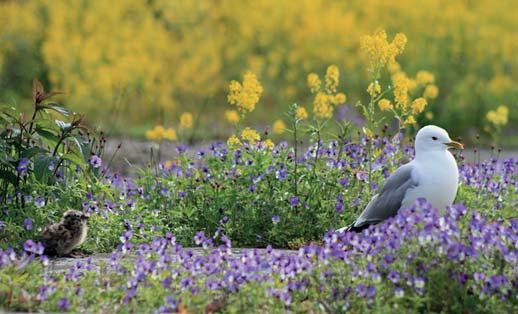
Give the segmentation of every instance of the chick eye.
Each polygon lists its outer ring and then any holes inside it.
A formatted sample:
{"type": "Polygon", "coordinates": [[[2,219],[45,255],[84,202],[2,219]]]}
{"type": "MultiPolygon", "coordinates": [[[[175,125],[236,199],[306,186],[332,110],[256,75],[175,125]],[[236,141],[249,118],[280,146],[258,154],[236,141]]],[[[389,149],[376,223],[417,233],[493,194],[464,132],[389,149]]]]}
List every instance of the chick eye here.
{"type": "Polygon", "coordinates": [[[432,137],[432,138],[434,141],[438,139],[437,137],[433,136],[432,137]]]}

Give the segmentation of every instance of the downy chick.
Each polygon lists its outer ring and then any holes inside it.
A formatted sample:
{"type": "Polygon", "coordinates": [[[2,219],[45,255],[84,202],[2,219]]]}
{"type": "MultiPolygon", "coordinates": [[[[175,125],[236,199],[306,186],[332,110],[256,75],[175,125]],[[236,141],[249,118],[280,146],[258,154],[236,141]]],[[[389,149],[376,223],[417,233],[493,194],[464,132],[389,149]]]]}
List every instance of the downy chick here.
{"type": "Polygon", "coordinates": [[[87,221],[90,215],[76,210],[69,210],[64,213],[63,218],[59,223],[55,223],[47,227],[41,234],[41,240],[45,248],[44,254],[52,256],[69,256],[72,251],[79,246],[86,240],[87,232],[87,221]]]}

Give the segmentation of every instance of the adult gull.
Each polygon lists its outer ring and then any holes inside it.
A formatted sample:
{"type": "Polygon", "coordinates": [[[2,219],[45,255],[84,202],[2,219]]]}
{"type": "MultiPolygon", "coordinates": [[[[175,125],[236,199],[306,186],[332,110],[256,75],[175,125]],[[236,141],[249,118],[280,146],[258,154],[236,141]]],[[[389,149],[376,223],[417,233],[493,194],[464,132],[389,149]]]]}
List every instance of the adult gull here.
{"type": "Polygon", "coordinates": [[[447,132],[440,127],[429,125],[420,129],[415,139],[415,158],[410,162],[398,168],[386,181],[378,194],[374,195],[362,213],[352,224],[336,231],[360,231],[372,224],[376,224],[396,215],[399,209],[411,207],[418,198],[425,198],[436,208],[441,209],[451,205],[455,198],[457,191],[459,176],[457,164],[453,156],[447,149],[452,148],[463,149],[463,144],[451,140],[447,132]]]}

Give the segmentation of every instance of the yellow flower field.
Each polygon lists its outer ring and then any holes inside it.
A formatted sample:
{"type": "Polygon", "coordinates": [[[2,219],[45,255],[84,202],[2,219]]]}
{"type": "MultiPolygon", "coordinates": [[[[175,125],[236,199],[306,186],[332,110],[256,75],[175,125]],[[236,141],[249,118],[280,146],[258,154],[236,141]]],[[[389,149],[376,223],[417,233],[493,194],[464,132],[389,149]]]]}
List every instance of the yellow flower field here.
{"type": "Polygon", "coordinates": [[[36,0],[32,1],[4,1],[0,3],[0,102],[22,105],[30,101],[22,98],[23,92],[35,76],[55,90],[65,92],[62,102],[74,110],[86,113],[93,124],[112,125],[126,123],[149,126],[164,124],[179,129],[197,128],[193,123],[210,124],[217,115],[220,124],[237,124],[245,110],[249,119],[269,126],[293,101],[309,110],[300,115],[313,114],[328,117],[334,114],[335,103],[345,103],[353,107],[357,100],[365,101],[379,93],[379,87],[372,81],[373,69],[365,65],[374,59],[389,65],[390,81],[382,81],[381,85],[394,84],[395,103],[382,99],[376,105],[385,111],[408,107],[415,113],[426,113],[412,118],[427,122],[426,117],[432,117],[435,124],[447,126],[455,133],[466,132],[471,128],[481,129],[489,123],[502,126],[502,115],[486,114],[504,103],[508,108],[508,126],[516,125],[518,118],[518,14],[515,1],[423,0],[418,2],[407,0],[365,0],[335,1],[313,0],[288,1],[266,0],[247,1],[229,0],[144,1],[62,0],[36,0]],[[390,44],[385,50],[376,49],[385,40],[376,33],[380,29],[386,29],[390,44]],[[259,96],[265,106],[255,109],[252,105],[259,96]],[[361,49],[382,52],[380,56],[361,53],[361,49]],[[389,62],[404,48],[405,52],[396,63],[389,62]],[[364,42],[359,39],[365,34],[374,34],[364,42]],[[235,107],[230,112],[226,96],[235,107]],[[412,103],[404,98],[412,94],[412,103]]]}

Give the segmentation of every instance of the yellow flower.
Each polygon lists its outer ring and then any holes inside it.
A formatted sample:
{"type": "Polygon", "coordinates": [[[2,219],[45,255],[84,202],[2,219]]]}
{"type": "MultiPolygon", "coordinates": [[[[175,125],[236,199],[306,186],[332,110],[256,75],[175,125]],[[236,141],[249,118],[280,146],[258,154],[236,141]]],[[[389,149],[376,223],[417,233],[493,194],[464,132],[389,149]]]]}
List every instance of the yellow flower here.
{"type": "Polygon", "coordinates": [[[157,138],[156,135],[156,131],[155,133],[154,129],[150,129],[152,130],[147,130],[145,134],[145,135],[147,139],[152,141],[156,139],[157,138]]]}
{"type": "Polygon", "coordinates": [[[377,95],[381,93],[381,85],[377,82],[379,81],[375,81],[375,82],[370,83],[367,89],[367,90],[369,94],[372,98],[376,97],[377,95]]]}
{"type": "Polygon", "coordinates": [[[237,136],[233,135],[229,137],[227,141],[227,146],[233,148],[241,145],[241,142],[237,136]]]}
{"type": "Polygon", "coordinates": [[[414,114],[418,114],[424,111],[425,106],[426,108],[427,103],[426,99],[422,97],[419,97],[413,101],[411,106],[414,114]]]}
{"type": "Polygon", "coordinates": [[[234,110],[226,110],[225,114],[225,118],[229,123],[233,124],[237,124],[239,121],[240,117],[238,112],[234,110]]]}
{"type": "Polygon", "coordinates": [[[434,116],[433,112],[429,111],[425,113],[425,115],[426,119],[431,120],[432,120],[434,116]]]}
{"type": "Polygon", "coordinates": [[[419,70],[416,76],[416,79],[419,83],[424,85],[434,83],[435,79],[434,75],[430,72],[429,71],[421,70],[420,72],[419,70]]]}
{"type": "Polygon", "coordinates": [[[394,74],[401,71],[401,67],[399,63],[395,62],[390,62],[388,65],[388,71],[392,74],[394,74]]]}
{"type": "Polygon", "coordinates": [[[509,112],[508,107],[504,105],[500,105],[497,109],[497,113],[498,113],[503,116],[507,117],[509,112]]]}
{"type": "Polygon", "coordinates": [[[405,47],[408,40],[405,34],[403,33],[399,33],[395,35],[395,36],[392,43],[395,47],[397,52],[397,54],[401,54],[404,50],[405,47]]]}
{"type": "Polygon", "coordinates": [[[333,112],[333,108],[330,104],[329,96],[324,93],[320,92],[315,96],[315,97],[313,105],[313,112],[317,118],[327,119],[332,117],[333,112]]]}
{"type": "Polygon", "coordinates": [[[177,135],[175,130],[171,128],[169,128],[164,131],[163,138],[167,140],[173,141],[177,139],[177,135]]]}
{"type": "Polygon", "coordinates": [[[418,84],[416,80],[409,78],[408,81],[408,88],[410,91],[414,91],[417,87],[418,84]]]}
{"type": "Polygon", "coordinates": [[[304,120],[308,118],[308,114],[305,108],[303,107],[297,107],[296,114],[296,118],[302,120],[304,120]]]}
{"type": "Polygon", "coordinates": [[[337,93],[337,94],[333,96],[329,96],[332,104],[337,105],[343,104],[345,103],[347,98],[345,94],[343,93],[337,93]]]}
{"type": "Polygon", "coordinates": [[[488,121],[489,121],[496,126],[503,126],[507,124],[508,122],[508,115],[509,111],[507,107],[508,106],[501,105],[495,110],[491,110],[487,113],[486,117],[488,121]]]}
{"type": "Polygon", "coordinates": [[[312,93],[314,93],[320,91],[321,83],[319,76],[315,73],[310,73],[307,77],[307,83],[312,93]]]}
{"type": "Polygon", "coordinates": [[[435,99],[438,95],[439,91],[437,86],[432,84],[433,85],[427,85],[423,93],[423,97],[430,99],[435,99]]]}
{"type": "Polygon", "coordinates": [[[252,112],[258,102],[263,91],[263,87],[252,72],[247,72],[244,76],[242,85],[236,81],[231,81],[229,88],[229,93],[227,97],[229,103],[237,106],[239,111],[245,111],[252,112]]]}
{"type": "Polygon", "coordinates": [[[247,141],[251,144],[255,143],[256,141],[260,141],[260,136],[258,132],[248,127],[247,127],[242,131],[241,136],[241,138],[246,141],[247,141]]]}
{"type": "Polygon", "coordinates": [[[161,125],[157,125],[153,129],[146,131],[146,139],[154,141],[158,143],[161,143],[163,139],[170,140],[172,141],[177,139],[176,131],[175,130],[170,128],[166,129],[162,126],[161,125]]]}
{"type": "Polygon", "coordinates": [[[285,132],[286,127],[283,121],[281,120],[277,120],[273,123],[272,130],[275,134],[281,134],[285,132]]]}
{"type": "Polygon", "coordinates": [[[379,108],[383,111],[385,111],[393,108],[392,104],[391,104],[390,100],[386,99],[381,99],[378,103],[379,108]]]}
{"type": "Polygon", "coordinates": [[[335,93],[337,87],[339,83],[339,70],[337,66],[335,65],[331,65],[326,69],[325,82],[326,90],[330,93],[335,93]]]}
{"type": "Polygon", "coordinates": [[[180,128],[184,129],[188,129],[192,128],[193,121],[193,117],[191,113],[189,112],[184,112],[180,117],[180,128]]]}
{"type": "Polygon", "coordinates": [[[402,53],[407,42],[406,36],[402,33],[396,35],[390,44],[387,40],[387,35],[385,31],[380,29],[373,34],[364,36],[361,38],[360,45],[361,50],[367,55],[369,62],[371,72],[385,66],[388,63],[394,63],[396,56],[402,53]]]}
{"type": "Polygon", "coordinates": [[[411,116],[408,116],[404,123],[404,124],[409,125],[415,124],[416,122],[416,121],[413,115],[409,115],[411,116]]]}
{"type": "Polygon", "coordinates": [[[271,139],[266,139],[263,143],[266,148],[271,150],[272,149],[276,146],[275,145],[271,139]]]}
{"type": "Polygon", "coordinates": [[[394,91],[393,91],[396,104],[399,108],[406,109],[409,100],[408,97],[409,84],[409,80],[406,75],[402,72],[398,72],[392,76],[392,80],[394,87],[394,91]]]}

